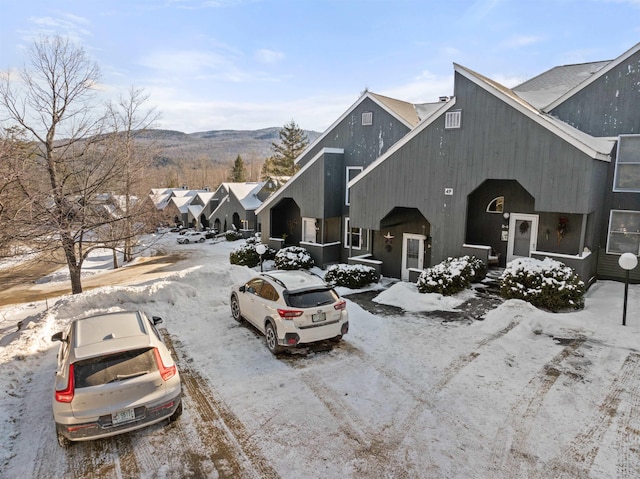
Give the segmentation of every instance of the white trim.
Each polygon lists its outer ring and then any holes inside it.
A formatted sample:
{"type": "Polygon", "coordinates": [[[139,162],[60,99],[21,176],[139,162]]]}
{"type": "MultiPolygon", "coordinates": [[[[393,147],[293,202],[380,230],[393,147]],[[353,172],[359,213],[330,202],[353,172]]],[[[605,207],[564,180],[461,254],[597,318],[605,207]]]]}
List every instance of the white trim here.
{"type": "Polygon", "coordinates": [[[425,242],[427,238],[425,235],[409,233],[403,233],[402,248],[402,256],[401,277],[402,281],[409,281],[409,270],[419,271],[423,269],[424,265],[425,242]],[[407,250],[408,240],[419,240],[418,255],[418,267],[416,268],[407,266],[407,250]]]}
{"type": "Polygon", "coordinates": [[[548,113],[568,99],[600,78],[604,76],[639,51],[640,51],[640,42],[633,47],[612,61],[606,66],[602,68],[597,72],[591,75],[585,80],[577,85],[575,87],[568,91],[548,105],[541,109],[548,113]]]}
{"type": "Polygon", "coordinates": [[[349,174],[350,170],[357,170],[360,172],[354,176],[354,178],[358,176],[365,169],[361,166],[348,166],[346,167],[345,176],[346,180],[345,189],[345,205],[349,206],[350,202],[349,187],[348,187],[350,175],[349,174]]]}
{"type": "MultiPolygon", "coordinates": [[[[618,167],[620,164],[620,149],[621,139],[625,137],[632,137],[636,138],[640,141],[640,135],[636,134],[621,134],[618,138],[618,145],[615,165],[614,169],[613,192],[636,193],[640,192],[640,184],[634,189],[625,188],[621,189],[616,187],[618,179],[618,167]]],[[[628,165],[636,165],[640,168],[640,157],[637,162],[624,162],[621,164],[628,165]]]]}
{"type": "Polygon", "coordinates": [[[536,251],[537,245],[537,240],[539,221],[539,216],[534,214],[515,213],[511,213],[509,220],[509,234],[507,246],[507,256],[506,263],[510,263],[513,259],[521,257],[513,254],[515,242],[515,234],[517,233],[516,222],[518,220],[527,221],[531,221],[531,225],[529,245],[529,258],[532,252],[536,251]]]}
{"type": "Polygon", "coordinates": [[[345,216],[344,221],[344,248],[354,250],[361,250],[363,246],[363,232],[362,228],[350,228],[350,218],[345,216]],[[352,245],[350,239],[351,241],[351,235],[352,230],[357,230],[360,232],[355,234],[358,235],[360,239],[358,247],[352,245]]]}

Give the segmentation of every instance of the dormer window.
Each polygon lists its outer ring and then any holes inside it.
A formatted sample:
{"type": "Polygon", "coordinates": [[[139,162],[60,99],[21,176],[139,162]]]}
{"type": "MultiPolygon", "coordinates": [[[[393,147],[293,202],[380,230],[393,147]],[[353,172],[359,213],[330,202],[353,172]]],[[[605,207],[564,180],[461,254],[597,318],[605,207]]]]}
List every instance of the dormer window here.
{"type": "Polygon", "coordinates": [[[373,112],[363,112],[362,115],[362,125],[364,126],[368,126],[372,125],[373,121],[373,112]]]}

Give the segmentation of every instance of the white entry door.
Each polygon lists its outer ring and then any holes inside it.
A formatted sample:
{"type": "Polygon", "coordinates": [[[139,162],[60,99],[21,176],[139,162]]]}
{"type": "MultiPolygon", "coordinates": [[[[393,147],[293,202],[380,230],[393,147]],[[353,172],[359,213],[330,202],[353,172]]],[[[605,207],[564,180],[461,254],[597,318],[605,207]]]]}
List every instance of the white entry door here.
{"type": "Polygon", "coordinates": [[[423,269],[424,261],[424,252],[426,236],[417,234],[403,233],[402,265],[401,278],[404,282],[409,280],[409,269],[423,269]]]}
{"type": "Polygon", "coordinates": [[[507,263],[516,258],[523,257],[529,257],[531,252],[536,250],[538,229],[538,215],[511,213],[509,224],[509,233],[507,249],[507,263]]]}

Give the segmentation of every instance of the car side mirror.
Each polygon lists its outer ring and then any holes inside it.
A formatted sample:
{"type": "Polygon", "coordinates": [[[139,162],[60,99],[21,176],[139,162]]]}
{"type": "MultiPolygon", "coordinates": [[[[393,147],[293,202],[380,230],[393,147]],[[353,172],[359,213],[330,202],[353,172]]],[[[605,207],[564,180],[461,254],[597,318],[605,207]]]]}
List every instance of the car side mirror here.
{"type": "Polygon", "coordinates": [[[246,287],[247,286],[243,285],[239,287],[239,292],[245,293],[244,292],[246,291],[246,287]]]}
{"type": "Polygon", "coordinates": [[[63,335],[63,332],[57,332],[59,333],[55,333],[51,338],[51,341],[59,341],[66,342],[66,340],[63,335]]]}
{"type": "Polygon", "coordinates": [[[154,325],[156,325],[163,322],[162,318],[158,316],[152,316],[152,320],[154,325]]]}

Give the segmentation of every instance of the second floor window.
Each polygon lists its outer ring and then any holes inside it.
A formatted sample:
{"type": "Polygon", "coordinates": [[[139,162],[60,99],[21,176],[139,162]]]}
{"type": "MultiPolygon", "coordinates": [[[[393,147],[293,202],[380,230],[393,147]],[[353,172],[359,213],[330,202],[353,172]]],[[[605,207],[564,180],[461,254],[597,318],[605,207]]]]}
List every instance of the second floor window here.
{"type": "Polygon", "coordinates": [[[619,135],[613,191],[622,192],[640,192],[640,135],[619,135]]]}

